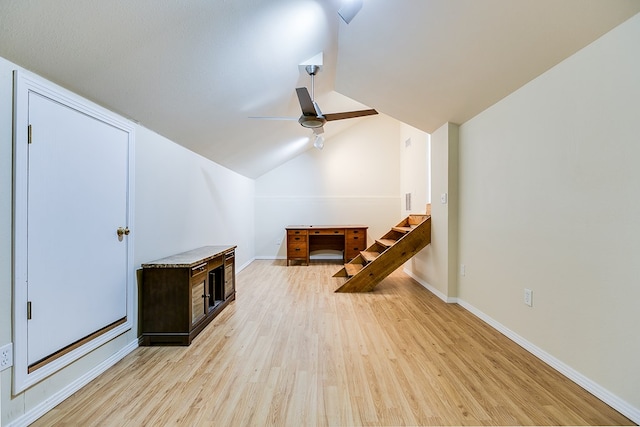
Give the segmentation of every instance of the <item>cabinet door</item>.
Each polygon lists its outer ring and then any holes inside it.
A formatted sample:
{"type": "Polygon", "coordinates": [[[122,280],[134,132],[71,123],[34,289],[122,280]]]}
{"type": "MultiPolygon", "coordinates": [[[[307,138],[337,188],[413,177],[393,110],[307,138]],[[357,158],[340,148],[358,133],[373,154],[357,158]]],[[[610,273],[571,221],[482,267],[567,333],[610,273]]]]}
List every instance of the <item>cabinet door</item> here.
{"type": "Polygon", "coordinates": [[[235,265],[234,261],[235,259],[234,254],[227,254],[225,257],[225,274],[224,272],[225,287],[224,296],[225,300],[229,298],[235,291],[235,265]]]}
{"type": "Polygon", "coordinates": [[[192,303],[191,312],[191,321],[192,325],[193,325],[200,321],[206,314],[206,304],[205,304],[208,299],[205,292],[207,288],[206,278],[206,274],[200,276],[203,277],[199,280],[192,280],[191,291],[191,305],[192,303]]]}

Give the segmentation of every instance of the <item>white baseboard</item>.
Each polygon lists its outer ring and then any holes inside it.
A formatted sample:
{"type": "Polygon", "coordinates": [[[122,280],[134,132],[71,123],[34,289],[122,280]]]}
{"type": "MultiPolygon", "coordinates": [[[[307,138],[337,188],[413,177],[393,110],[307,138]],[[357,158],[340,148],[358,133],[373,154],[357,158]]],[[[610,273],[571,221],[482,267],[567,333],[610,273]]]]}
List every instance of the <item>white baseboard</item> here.
{"type": "Polygon", "coordinates": [[[566,377],[622,414],[627,417],[636,424],[640,424],[640,409],[635,407],[556,358],[509,329],[473,306],[465,301],[455,297],[448,297],[431,285],[416,276],[409,270],[405,267],[404,272],[443,301],[449,303],[457,303],[464,308],[541,360],[566,377]]]}
{"type": "Polygon", "coordinates": [[[32,423],[42,416],[104,372],[137,348],[138,348],[138,340],[136,339],[104,361],[80,377],[39,404],[34,407],[18,418],[7,425],[7,427],[25,427],[32,423]]]}
{"type": "Polygon", "coordinates": [[[236,273],[240,272],[249,266],[256,258],[254,257],[242,265],[236,267],[236,273]]]}
{"type": "Polygon", "coordinates": [[[631,420],[636,424],[640,424],[640,409],[634,407],[630,404],[595,382],[522,337],[465,301],[458,298],[458,304],[491,326],[560,373],[631,420]]]}
{"type": "Polygon", "coordinates": [[[447,303],[457,303],[457,298],[447,296],[440,291],[436,288],[417,276],[411,271],[405,267],[403,271],[413,279],[432,293],[438,297],[438,298],[447,303]]]}
{"type": "MultiPolygon", "coordinates": [[[[324,255],[311,255],[309,260],[341,260],[344,258],[340,255],[322,254],[324,255]]],[[[257,256],[253,259],[256,260],[287,260],[286,256],[257,256]]]]}

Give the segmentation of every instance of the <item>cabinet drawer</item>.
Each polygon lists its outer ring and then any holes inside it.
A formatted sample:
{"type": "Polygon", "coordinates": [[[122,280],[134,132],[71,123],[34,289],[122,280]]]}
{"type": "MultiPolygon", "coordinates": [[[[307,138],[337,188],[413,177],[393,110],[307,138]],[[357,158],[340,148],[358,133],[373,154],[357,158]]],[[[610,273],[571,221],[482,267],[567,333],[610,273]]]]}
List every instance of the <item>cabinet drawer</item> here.
{"type": "Polygon", "coordinates": [[[307,236],[307,230],[299,230],[295,229],[297,230],[287,230],[287,235],[290,236],[307,236]]]}
{"type": "Polygon", "coordinates": [[[223,264],[224,260],[223,256],[218,256],[208,261],[208,265],[207,268],[209,271],[219,267],[223,264]]]}
{"type": "Polygon", "coordinates": [[[311,229],[313,230],[309,230],[309,234],[314,235],[344,235],[346,230],[342,229],[311,229]]]}
{"type": "Polygon", "coordinates": [[[207,272],[207,263],[205,262],[191,268],[191,277],[194,277],[207,272]]]}

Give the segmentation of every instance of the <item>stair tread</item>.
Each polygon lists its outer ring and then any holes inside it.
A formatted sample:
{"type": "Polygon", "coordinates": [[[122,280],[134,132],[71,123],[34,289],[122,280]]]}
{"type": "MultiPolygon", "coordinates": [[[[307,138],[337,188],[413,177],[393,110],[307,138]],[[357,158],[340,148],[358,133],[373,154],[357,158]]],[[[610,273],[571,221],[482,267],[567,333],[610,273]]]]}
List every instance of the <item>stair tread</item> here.
{"type": "Polygon", "coordinates": [[[366,260],[364,261],[370,262],[377,258],[380,254],[379,252],[369,251],[362,251],[360,252],[361,256],[366,260]]]}
{"type": "Polygon", "coordinates": [[[384,246],[388,247],[393,246],[396,242],[396,240],[386,239],[377,239],[376,242],[384,246]]]}
{"type": "Polygon", "coordinates": [[[406,233],[410,232],[413,228],[414,230],[415,226],[396,226],[391,228],[395,231],[406,233]]]}
{"type": "Polygon", "coordinates": [[[335,292],[364,292],[371,291],[382,280],[426,246],[431,243],[431,219],[429,215],[417,215],[408,217],[391,229],[391,231],[375,241],[374,245],[361,252],[357,258],[359,264],[353,265],[345,264],[345,268],[340,271],[348,276],[346,282],[339,287],[335,292]],[[356,273],[364,268],[367,273],[357,274],[356,273]],[[353,269],[351,273],[347,273],[347,268],[353,269]]]}
{"type": "Polygon", "coordinates": [[[349,277],[353,276],[363,268],[363,264],[354,264],[348,263],[350,264],[345,264],[345,269],[349,277]]]}

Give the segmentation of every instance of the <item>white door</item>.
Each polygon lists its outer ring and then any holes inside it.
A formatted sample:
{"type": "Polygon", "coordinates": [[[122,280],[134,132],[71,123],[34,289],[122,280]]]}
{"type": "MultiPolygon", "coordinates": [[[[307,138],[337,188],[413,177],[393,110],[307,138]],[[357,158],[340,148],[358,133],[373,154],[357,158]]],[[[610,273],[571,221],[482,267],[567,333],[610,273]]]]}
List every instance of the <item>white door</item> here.
{"type": "Polygon", "coordinates": [[[28,113],[32,136],[28,147],[27,206],[27,284],[28,300],[31,305],[31,317],[27,324],[28,365],[32,364],[125,317],[127,313],[127,235],[119,240],[116,229],[128,227],[128,169],[129,137],[128,133],[101,120],[34,92],[29,92],[28,113]]]}

